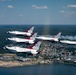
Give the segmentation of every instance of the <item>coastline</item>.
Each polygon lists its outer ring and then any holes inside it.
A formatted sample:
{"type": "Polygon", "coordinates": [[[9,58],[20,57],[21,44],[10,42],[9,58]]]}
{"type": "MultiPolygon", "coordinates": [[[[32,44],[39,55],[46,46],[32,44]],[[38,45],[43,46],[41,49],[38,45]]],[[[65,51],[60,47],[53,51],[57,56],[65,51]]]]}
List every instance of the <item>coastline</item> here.
{"type": "Polygon", "coordinates": [[[46,60],[36,60],[36,59],[32,61],[24,61],[26,62],[18,61],[0,61],[0,67],[8,67],[6,68],[10,67],[14,67],[25,66],[31,65],[35,65],[40,64],[38,65],[43,64],[52,64],[53,62],[54,61],[46,60]]]}

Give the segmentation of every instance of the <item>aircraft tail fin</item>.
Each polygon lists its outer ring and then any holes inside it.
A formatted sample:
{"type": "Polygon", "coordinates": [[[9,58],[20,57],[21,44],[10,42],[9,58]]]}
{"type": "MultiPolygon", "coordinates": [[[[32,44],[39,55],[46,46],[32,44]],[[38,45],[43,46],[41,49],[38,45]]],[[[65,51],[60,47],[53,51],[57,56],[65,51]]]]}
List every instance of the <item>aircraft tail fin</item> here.
{"type": "Polygon", "coordinates": [[[31,49],[34,49],[36,52],[38,50],[41,44],[41,41],[36,42],[32,47],[28,47],[31,49]]]}
{"type": "Polygon", "coordinates": [[[36,49],[36,51],[40,48],[41,42],[40,40],[39,42],[35,43],[33,47],[31,48],[36,49]]]}
{"type": "Polygon", "coordinates": [[[33,33],[34,27],[32,27],[26,32],[30,33],[33,33]]]}
{"type": "Polygon", "coordinates": [[[39,50],[41,43],[41,41],[40,41],[36,43],[31,47],[28,48],[30,49],[34,49],[30,51],[32,52],[31,53],[34,55],[35,53],[35,56],[38,52],[36,51],[39,50]]]}
{"type": "Polygon", "coordinates": [[[32,36],[30,38],[30,40],[35,40],[35,39],[37,35],[37,33],[36,33],[32,34],[32,36]]]}
{"type": "Polygon", "coordinates": [[[56,38],[60,38],[61,34],[61,32],[60,32],[54,37],[56,38]]]}
{"type": "Polygon", "coordinates": [[[61,32],[60,32],[55,36],[54,37],[54,41],[59,41],[60,35],[61,37],[61,32]]]}

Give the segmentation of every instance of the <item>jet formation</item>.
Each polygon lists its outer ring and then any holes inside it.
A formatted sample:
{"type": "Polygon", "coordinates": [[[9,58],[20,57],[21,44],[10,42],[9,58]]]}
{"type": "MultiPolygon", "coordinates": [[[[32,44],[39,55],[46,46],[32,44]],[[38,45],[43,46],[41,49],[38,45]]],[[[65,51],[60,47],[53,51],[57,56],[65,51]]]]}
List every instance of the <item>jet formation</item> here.
{"type": "Polygon", "coordinates": [[[6,33],[17,35],[23,35],[24,36],[25,35],[29,37],[27,38],[20,38],[16,37],[8,38],[8,40],[17,42],[20,43],[18,42],[24,43],[22,42],[26,43],[33,44],[33,46],[27,48],[16,46],[5,46],[4,49],[7,49],[12,51],[13,52],[20,52],[18,53],[23,52],[30,52],[31,54],[35,54],[36,55],[37,54],[41,44],[41,41],[39,40],[47,41],[51,41],[63,43],[70,44],[76,44],[76,41],[62,40],[60,40],[61,33],[60,31],[57,35],[51,36],[42,36],[44,35],[40,36],[39,35],[38,37],[36,32],[34,33],[33,34],[34,27],[31,27],[30,29],[25,32],[17,31],[9,31],[6,33]],[[38,39],[39,41],[35,43],[35,40],[38,39]]]}

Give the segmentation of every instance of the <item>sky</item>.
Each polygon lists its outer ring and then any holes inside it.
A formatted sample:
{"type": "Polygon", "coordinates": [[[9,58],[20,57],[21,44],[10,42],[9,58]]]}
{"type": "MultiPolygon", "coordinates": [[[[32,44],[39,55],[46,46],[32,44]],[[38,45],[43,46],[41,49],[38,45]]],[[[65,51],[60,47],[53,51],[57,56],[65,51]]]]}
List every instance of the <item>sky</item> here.
{"type": "Polygon", "coordinates": [[[74,25],[72,24],[76,25],[76,0],[0,0],[0,25],[5,24],[30,24],[37,25],[41,24],[45,25],[43,24],[48,25],[53,24],[57,25],[55,24],[59,25],[57,24],[68,25],[74,25]]]}

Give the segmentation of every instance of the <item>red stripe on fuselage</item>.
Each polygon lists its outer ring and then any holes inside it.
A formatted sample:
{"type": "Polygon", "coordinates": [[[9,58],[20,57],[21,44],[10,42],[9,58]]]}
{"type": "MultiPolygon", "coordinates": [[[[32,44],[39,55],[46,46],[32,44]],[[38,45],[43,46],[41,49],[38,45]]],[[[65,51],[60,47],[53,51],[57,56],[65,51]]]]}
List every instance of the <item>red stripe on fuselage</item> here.
{"type": "Polygon", "coordinates": [[[30,38],[26,38],[24,39],[30,40],[30,38]]]}
{"type": "Polygon", "coordinates": [[[28,32],[32,27],[29,28],[29,29],[24,32],[28,32]]]}
{"type": "Polygon", "coordinates": [[[29,47],[28,49],[33,49],[33,47],[29,47]]]}
{"type": "Polygon", "coordinates": [[[33,49],[33,47],[38,43],[36,42],[33,46],[29,47],[29,49],[33,49]]]}

